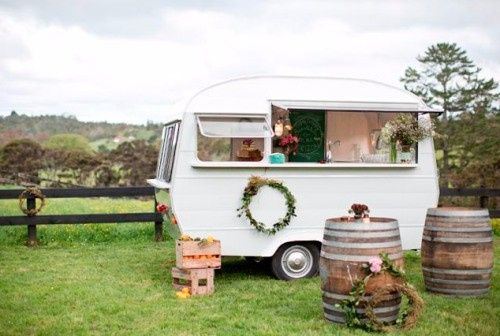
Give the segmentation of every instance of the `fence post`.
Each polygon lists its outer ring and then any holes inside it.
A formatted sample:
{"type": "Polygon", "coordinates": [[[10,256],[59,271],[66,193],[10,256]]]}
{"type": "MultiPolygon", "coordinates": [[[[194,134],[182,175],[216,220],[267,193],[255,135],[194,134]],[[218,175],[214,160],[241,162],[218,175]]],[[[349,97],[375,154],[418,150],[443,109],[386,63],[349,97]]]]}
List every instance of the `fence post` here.
{"type": "MultiPolygon", "coordinates": [[[[480,207],[483,208],[487,208],[488,206],[489,197],[485,195],[481,195],[479,198],[480,207]]],[[[481,184],[481,188],[484,188],[483,184],[482,186],[481,184]]]]}
{"type": "MultiPolygon", "coordinates": [[[[157,221],[159,220],[155,221],[155,241],[158,242],[163,241],[163,220],[157,221]]],[[[154,212],[157,213],[157,206],[158,204],[155,195],[154,200],[154,212]]]]}
{"type": "MultiPolygon", "coordinates": [[[[28,243],[27,241],[28,246],[36,246],[37,244],[37,229],[36,224],[28,224],[27,228],[28,230],[28,243]]],[[[26,200],[27,202],[27,209],[30,210],[36,209],[36,198],[30,193],[29,193],[26,200]]]]}
{"type": "Polygon", "coordinates": [[[155,221],[155,241],[157,241],[158,242],[163,241],[163,221],[155,221]]]}
{"type": "Polygon", "coordinates": [[[479,200],[480,202],[480,207],[483,208],[487,208],[488,204],[489,197],[487,196],[480,196],[479,200]]]}

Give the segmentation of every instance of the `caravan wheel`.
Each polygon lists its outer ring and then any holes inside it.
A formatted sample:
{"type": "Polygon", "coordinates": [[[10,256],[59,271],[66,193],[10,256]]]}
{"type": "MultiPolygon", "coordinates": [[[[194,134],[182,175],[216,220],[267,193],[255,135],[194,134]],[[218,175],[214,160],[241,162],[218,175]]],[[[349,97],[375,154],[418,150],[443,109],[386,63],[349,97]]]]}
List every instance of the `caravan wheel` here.
{"type": "Polygon", "coordinates": [[[301,243],[297,242],[295,243],[290,243],[283,245],[277,250],[272,259],[272,263],[271,264],[273,273],[278,279],[285,280],[292,280],[307,277],[311,277],[317,274],[318,270],[319,256],[319,249],[314,243],[301,243]]]}

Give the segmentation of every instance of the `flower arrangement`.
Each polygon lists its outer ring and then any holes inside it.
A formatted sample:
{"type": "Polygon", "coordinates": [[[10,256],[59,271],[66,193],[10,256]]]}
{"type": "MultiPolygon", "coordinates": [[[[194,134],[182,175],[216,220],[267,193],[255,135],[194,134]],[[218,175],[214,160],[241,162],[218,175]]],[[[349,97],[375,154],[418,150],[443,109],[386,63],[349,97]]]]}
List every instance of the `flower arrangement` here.
{"type": "Polygon", "coordinates": [[[292,154],[296,154],[296,152],[298,148],[299,141],[300,141],[298,137],[291,134],[289,134],[280,138],[279,142],[279,146],[283,148],[285,154],[288,155],[292,153],[292,154]]]}
{"type": "Polygon", "coordinates": [[[370,213],[368,206],[364,204],[359,204],[355,203],[354,205],[353,203],[348,211],[350,214],[354,213],[354,217],[357,218],[361,218],[370,213]]]}
{"type": "Polygon", "coordinates": [[[383,136],[391,142],[393,143],[398,142],[403,146],[410,146],[425,138],[433,135],[433,126],[432,121],[426,122],[419,122],[411,113],[401,113],[394,119],[387,122],[382,131],[383,136]]]}

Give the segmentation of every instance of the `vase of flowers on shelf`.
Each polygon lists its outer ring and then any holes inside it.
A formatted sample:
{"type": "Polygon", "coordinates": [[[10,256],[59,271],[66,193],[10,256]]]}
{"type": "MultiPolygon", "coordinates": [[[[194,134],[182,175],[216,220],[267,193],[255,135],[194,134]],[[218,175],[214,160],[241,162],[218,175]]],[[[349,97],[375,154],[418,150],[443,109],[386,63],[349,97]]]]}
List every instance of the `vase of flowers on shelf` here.
{"type": "Polygon", "coordinates": [[[354,214],[354,219],[357,221],[362,221],[363,218],[368,218],[369,213],[369,209],[367,205],[363,204],[357,204],[355,203],[354,205],[353,203],[348,211],[350,214],[354,214]]]}
{"type": "Polygon", "coordinates": [[[399,156],[402,163],[408,163],[412,162],[413,158],[411,151],[415,143],[433,135],[433,125],[431,121],[425,122],[420,122],[411,113],[401,113],[395,118],[386,123],[382,131],[383,136],[391,142],[390,161],[392,163],[396,163],[398,155],[397,149],[398,143],[400,148],[399,156]]]}
{"type": "Polygon", "coordinates": [[[282,136],[279,140],[279,146],[282,148],[283,152],[287,158],[291,154],[296,154],[298,147],[299,142],[299,138],[296,136],[289,133],[288,135],[282,136]]]}

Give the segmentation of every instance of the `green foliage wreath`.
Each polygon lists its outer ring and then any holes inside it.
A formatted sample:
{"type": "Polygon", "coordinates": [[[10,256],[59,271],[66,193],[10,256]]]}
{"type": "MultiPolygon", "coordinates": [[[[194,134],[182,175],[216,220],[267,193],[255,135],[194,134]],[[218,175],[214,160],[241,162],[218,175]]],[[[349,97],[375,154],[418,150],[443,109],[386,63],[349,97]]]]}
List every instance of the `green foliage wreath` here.
{"type": "Polygon", "coordinates": [[[253,226],[260,232],[272,235],[289,225],[291,218],[296,216],[295,210],[296,210],[295,204],[296,202],[295,198],[288,188],[284,186],[282,182],[272,179],[264,178],[256,176],[251,176],[245,189],[241,200],[243,205],[237,209],[238,213],[238,217],[245,215],[253,226]],[[253,198],[262,186],[267,186],[275,189],[282,193],[285,197],[287,209],[286,215],[277,222],[269,229],[264,223],[258,221],[253,217],[249,208],[253,198]]]}

